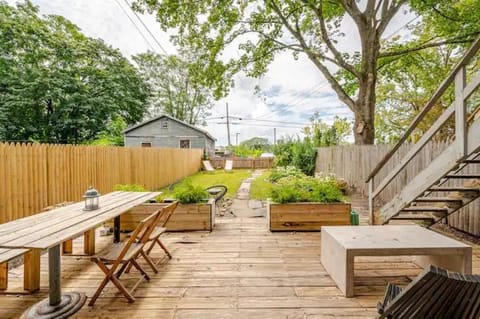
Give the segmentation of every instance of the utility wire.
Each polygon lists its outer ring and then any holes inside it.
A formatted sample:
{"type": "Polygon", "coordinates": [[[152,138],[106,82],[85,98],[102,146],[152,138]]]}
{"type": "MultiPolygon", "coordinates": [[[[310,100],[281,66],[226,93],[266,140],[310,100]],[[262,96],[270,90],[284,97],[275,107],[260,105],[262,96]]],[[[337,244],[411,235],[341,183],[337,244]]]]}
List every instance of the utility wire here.
{"type": "Polygon", "coordinates": [[[124,13],[130,21],[135,27],[139,33],[148,45],[152,51],[156,51],[155,50],[151,43],[145,36],[138,26],[134,21],[123,7],[118,0],[114,0],[124,13]]]}
{"type": "Polygon", "coordinates": [[[127,0],[124,0],[124,1],[137,18],[150,35],[152,38],[164,53],[166,55],[168,55],[167,51],[164,48],[157,39],[151,31],[143,21],[136,11],[133,10],[127,0]]]}
{"type": "Polygon", "coordinates": [[[418,16],[416,16],[410,20],[405,24],[396,30],[386,37],[385,38],[384,40],[388,40],[389,39],[395,35],[410,24],[419,18],[420,18],[419,14],[418,16]]]}

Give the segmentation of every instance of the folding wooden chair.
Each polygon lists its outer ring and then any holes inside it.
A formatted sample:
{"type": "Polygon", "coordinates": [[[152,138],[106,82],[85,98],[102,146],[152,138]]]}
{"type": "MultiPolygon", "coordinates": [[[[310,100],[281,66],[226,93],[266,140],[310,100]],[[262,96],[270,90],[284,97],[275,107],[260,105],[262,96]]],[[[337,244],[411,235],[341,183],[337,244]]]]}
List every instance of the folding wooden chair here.
{"type": "Polygon", "coordinates": [[[90,259],[95,262],[104,273],[105,277],[90,301],[88,306],[93,306],[102,291],[110,280],[116,286],[129,302],[134,302],[133,292],[144,279],[149,280],[150,278],[141,266],[136,261],[139,255],[143,256],[151,267],[156,270],[155,266],[148,255],[142,250],[146,242],[137,240],[139,234],[143,234],[148,239],[155,226],[161,211],[161,209],[141,221],[136,228],[127,241],[115,244],[97,255],[90,259]],[[119,279],[129,265],[133,265],[142,275],[130,291],[128,291],[119,279]]]}
{"type": "MultiPolygon", "coordinates": [[[[162,242],[161,243],[160,237],[167,229],[165,226],[174,212],[178,205],[178,200],[164,207],[160,210],[159,215],[155,223],[155,227],[151,232],[146,235],[145,233],[141,233],[137,236],[137,240],[145,243],[148,247],[144,250],[147,258],[151,260],[150,256],[151,252],[157,243],[164,251],[170,260],[172,258],[171,254],[162,242]]],[[[128,265],[126,271],[128,273],[133,265],[128,265]]],[[[153,264],[157,265],[162,259],[153,264]]]]}
{"type": "Polygon", "coordinates": [[[423,318],[434,318],[438,319],[447,318],[480,318],[480,275],[468,275],[447,271],[434,266],[429,266],[407,286],[403,289],[393,284],[388,285],[383,302],[377,305],[378,314],[377,318],[400,318],[404,319],[423,318]]]}
{"type": "Polygon", "coordinates": [[[171,254],[165,246],[160,240],[160,236],[167,230],[166,225],[178,206],[178,201],[176,201],[163,208],[157,221],[157,225],[151,233],[146,243],[147,247],[145,251],[148,256],[149,256],[155,245],[158,244],[164,251],[170,260],[172,258],[171,254]],[[150,244],[148,245],[148,241],[150,244]]]}

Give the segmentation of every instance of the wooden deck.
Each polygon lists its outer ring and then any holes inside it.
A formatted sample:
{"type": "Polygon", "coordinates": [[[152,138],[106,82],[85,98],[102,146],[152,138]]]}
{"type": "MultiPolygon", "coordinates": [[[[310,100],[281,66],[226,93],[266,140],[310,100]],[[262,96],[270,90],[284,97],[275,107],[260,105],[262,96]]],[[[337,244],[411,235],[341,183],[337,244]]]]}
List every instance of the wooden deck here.
{"type": "MultiPolygon", "coordinates": [[[[77,318],[250,318],[351,318],[372,318],[375,312],[374,308],[383,295],[387,281],[405,284],[421,271],[406,257],[357,258],[355,274],[355,298],[344,298],[320,262],[320,233],[270,233],[267,229],[267,220],[245,206],[247,201],[237,200],[234,204],[235,217],[217,218],[215,231],[211,233],[172,233],[162,237],[175,257],[171,260],[165,259],[159,273],[149,282],[142,283],[134,294],[138,301],[129,305],[114,286],[108,286],[92,309],[86,305],[77,314],[77,318]]],[[[91,297],[103,276],[97,267],[86,257],[63,256],[62,269],[64,291],[82,291],[91,297]]],[[[0,318],[17,318],[26,308],[47,295],[48,279],[47,259],[45,254],[42,258],[41,292],[32,296],[0,296],[0,318]]],[[[22,277],[21,268],[10,271],[10,288],[22,288],[22,277]]],[[[480,246],[475,246],[473,259],[474,273],[480,273],[480,246]]],[[[111,236],[97,238],[97,248],[107,244],[112,240],[111,236]]],[[[74,242],[75,251],[82,252],[82,238],[74,242]]],[[[162,250],[155,248],[154,257],[162,257],[162,250]]]]}

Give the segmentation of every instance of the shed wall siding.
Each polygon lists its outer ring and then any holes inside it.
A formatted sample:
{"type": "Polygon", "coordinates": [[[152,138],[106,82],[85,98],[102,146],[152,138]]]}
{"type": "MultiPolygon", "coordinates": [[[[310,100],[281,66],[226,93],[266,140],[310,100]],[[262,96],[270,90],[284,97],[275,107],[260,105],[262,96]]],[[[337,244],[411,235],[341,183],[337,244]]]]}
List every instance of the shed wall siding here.
{"type": "Polygon", "coordinates": [[[125,146],[130,147],[136,147],[141,146],[142,143],[150,142],[153,147],[165,147],[178,148],[179,146],[180,140],[186,139],[190,140],[190,148],[197,148],[206,149],[209,154],[212,150],[214,153],[214,142],[212,141],[203,134],[191,128],[174,121],[168,119],[168,128],[162,128],[162,122],[166,119],[160,119],[157,121],[149,123],[135,129],[125,134],[125,146]]]}

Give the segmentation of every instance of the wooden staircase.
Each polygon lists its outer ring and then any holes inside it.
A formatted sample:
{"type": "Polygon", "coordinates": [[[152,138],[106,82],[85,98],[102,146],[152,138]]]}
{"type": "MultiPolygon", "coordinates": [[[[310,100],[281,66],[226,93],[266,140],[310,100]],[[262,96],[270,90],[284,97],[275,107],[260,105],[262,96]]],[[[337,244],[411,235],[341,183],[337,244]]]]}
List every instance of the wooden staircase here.
{"type": "Polygon", "coordinates": [[[480,46],[480,37],[479,37],[440,86],[400,139],[379,163],[368,177],[367,182],[369,186],[369,204],[370,222],[375,225],[380,222],[384,224],[394,220],[419,222],[428,227],[443,220],[463,207],[480,197],[480,105],[473,109],[469,118],[467,112],[467,101],[480,86],[480,70],[467,80],[466,67],[472,59],[479,54],[480,46]],[[404,186],[393,198],[377,210],[376,201],[381,194],[420,152],[447,123],[451,118],[455,118],[455,133],[447,147],[430,163],[404,186]],[[377,181],[379,173],[392,158],[415,130],[420,122],[429,114],[434,106],[452,84],[455,88],[455,100],[437,119],[418,141],[411,147],[407,153],[382,180],[377,181]],[[465,173],[472,167],[477,168],[472,170],[479,172],[478,174],[465,173]]]}

